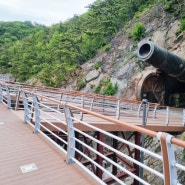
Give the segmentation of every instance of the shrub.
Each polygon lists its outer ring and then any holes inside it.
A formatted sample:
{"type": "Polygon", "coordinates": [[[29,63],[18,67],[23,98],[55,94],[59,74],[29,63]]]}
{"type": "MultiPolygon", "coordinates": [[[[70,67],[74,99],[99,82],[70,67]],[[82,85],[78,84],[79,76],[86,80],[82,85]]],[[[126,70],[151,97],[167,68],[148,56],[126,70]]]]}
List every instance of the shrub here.
{"type": "Polygon", "coordinates": [[[136,23],[133,27],[132,33],[132,37],[136,40],[137,40],[144,36],[145,34],[145,28],[143,24],[144,23],[138,22],[140,23],[136,23]]]}
{"type": "Polygon", "coordinates": [[[100,68],[102,64],[102,63],[98,61],[98,62],[95,63],[94,67],[96,70],[100,68]]]}
{"type": "Polygon", "coordinates": [[[118,84],[116,83],[113,85],[111,81],[109,80],[111,79],[107,79],[102,81],[101,81],[97,88],[96,87],[95,93],[98,94],[109,95],[107,96],[111,95],[114,95],[118,90],[118,84]]]}
{"type": "Polygon", "coordinates": [[[173,3],[170,1],[166,3],[164,7],[164,10],[168,12],[173,12],[173,3]]]}
{"type": "Polygon", "coordinates": [[[111,82],[109,82],[106,87],[105,91],[104,92],[105,95],[113,95],[117,92],[118,88],[118,84],[117,83],[113,85],[111,82]]]}
{"type": "Polygon", "coordinates": [[[76,85],[78,90],[80,90],[86,86],[86,83],[83,81],[81,81],[76,84],[78,85],[76,85]]]}
{"type": "Polygon", "coordinates": [[[103,47],[104,51],[109,51],[111,47],[108,45],[106,45],[103,47]]]}
{"type": "Polygon", "coordinates": [[[185,18],[183,19],[181,19],[180,22],[179,29],[176,33],[176,35],[178,35],[183,31],[185,30],[185,18]]]}

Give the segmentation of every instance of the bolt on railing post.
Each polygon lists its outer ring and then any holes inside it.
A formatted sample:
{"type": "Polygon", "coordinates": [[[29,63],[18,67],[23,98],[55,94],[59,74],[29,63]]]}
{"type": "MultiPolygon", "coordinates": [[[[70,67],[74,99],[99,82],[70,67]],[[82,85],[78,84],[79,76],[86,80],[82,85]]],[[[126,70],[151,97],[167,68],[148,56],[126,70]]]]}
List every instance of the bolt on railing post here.
{"type": "Polygon", "coordinates": [[[177,170],[175,166],[176,161],[175,158],[175,154],[173,145],[171,144],[171,140],[173,136],[169,134],[160,132],[158,132],[157,137],[158,140],[160,140],[162,149],[163,164],[164,180],[164,185],[177,185],[178,183],[177,170]]]}
{"type": "Polygon", "coordinates": [[[116,119],[119,120],[120,116],[120,100],[118,100],[117,104],[116,115],[116,119]]]}
{"type": "Polygon", "coordinates": [[[4,102],[3,101],[3,90],[1,84],[0,86],[0,103],[4,102]]]}
{"type": "Polygon", "coordinates": [[[28,123],[30,120],[30,116],[29,118],[30,111],[28,106],[28,102],[26,94],[23,92],[21,92],[23,98],[24,110],[24,123],[28,123]]]}
{"type": "MultiPolygon", "coordinates": [[[[146,104],[148,104],[148,100],[147,99],[143,99],[142,101],[143,107],[143,116],[142,127],[144,128],[146,127],[147,117],[147,109],[148,105],[146,104]]],[[[141,147],[145,148],[144,147],[145,134],[144,136],[144,134],[141,134],[141,147]]],[[[143,169],[144,168],[140,167],[139,174],[140,178],[144,179],[143,178],[143,169]]],[[[144,163],[144,152],[141,152],[140,162],[143,163],[144,163]]],[[[142,185],[142,183],[139,184],[142,185]]]]}
{"type": "Polygon", "coordinates": [[[33,101],[35,112],[35,129],[34,133],[39,133],[40,129],[40,125],[41,121],[40,116],[40,110],[37,97],[34,95],[33,96],[33,101]]]}
{"type": "Polygon", "coordinates": [[[7,100],[7,108],[11,108],[11,96],[9,91],[9,87],[8,86],[4,87],[6,88],[7,100]]]}
{"type": "Polygon", "coordinates": [[[167,105],[166,110],[166,124],[168,127],[169,121],[169,107],[167,105]]]}
{"type": "Polygon", "coordinates": [[[70,110],[68,106],[67,108],[66,104],[64,107],[65,115],[67,123],[68,139],[67,157],[67,164],[71,164],[74,163],[73,159],[71,159],[75,157],[75,134],[73,125],[73,121],[71,117],[72,117],[71,111],[70,110]]]}

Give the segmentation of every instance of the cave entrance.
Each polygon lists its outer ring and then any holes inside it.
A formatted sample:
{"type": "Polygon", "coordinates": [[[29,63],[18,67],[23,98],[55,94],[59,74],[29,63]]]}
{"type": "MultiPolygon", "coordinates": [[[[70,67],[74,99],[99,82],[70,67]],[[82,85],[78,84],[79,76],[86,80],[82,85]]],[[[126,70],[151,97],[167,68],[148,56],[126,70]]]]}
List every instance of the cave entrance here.
{"type": "Polygon", "coordinates": [[[139,82],[137,87],[136,94],[137,99],[140,101],[143,99],[147,99],[149,102],[158,103],[161,105],[171,106],[178,107],[185,107],[185,83],[179,81],[175,78],[169,76],[165,73],[157,70],[156,71],[148,72],[145,74],[139,82]]]}

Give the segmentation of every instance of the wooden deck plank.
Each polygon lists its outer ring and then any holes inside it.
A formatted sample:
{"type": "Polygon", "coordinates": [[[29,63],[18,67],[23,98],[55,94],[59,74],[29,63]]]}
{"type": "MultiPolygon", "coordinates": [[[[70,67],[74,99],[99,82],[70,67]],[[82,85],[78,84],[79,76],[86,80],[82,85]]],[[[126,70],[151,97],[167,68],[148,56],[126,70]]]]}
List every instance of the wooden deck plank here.
{"type": "Polygon", "coordinates": [[[12,110],[6,108],[4,105],[0,104],[0,169],[0,184],[9,185],[19,185],[23,184],[30,185],[41,185],[45,184],[50,185],[58,185],[65,184],[69,185],[90,184],[98,184],[94,179],[87,174],[75,164],[69,165],[66,164],[66,155],[61,152],[39,134],[33,134],[33,129],[28,125],[24,124],[22,119],[21,119],[12,112],[12,110]],[[38,170],[26,173],[22,173],[19,167],[25,165],[34,163],[38,166],[38,170]]]}

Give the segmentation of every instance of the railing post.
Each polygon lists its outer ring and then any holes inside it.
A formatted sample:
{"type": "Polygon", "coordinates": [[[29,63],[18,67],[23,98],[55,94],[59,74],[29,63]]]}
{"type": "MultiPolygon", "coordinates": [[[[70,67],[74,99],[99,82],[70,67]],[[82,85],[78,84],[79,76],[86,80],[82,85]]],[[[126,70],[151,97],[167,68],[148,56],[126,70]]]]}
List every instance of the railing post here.
{"type": "Polygon", "coordinates": [[[142,104],[141,102],[138,108],[137,115],[137,117],[140,117],[140,112],[142,104]]]}
{"type": "Polygon", "coordinates": [[[169,122],[169,107],[167,105],[166,110],[166,126],[168,126],[169,122]]]}
{"type": "Polygon", "coordinates": [[[118,100],[117,104],[116,115],[116,119],[119,120],[120,116],[120,100],[118,100]]]}
{"type": "Polygon", "coordinates": [[[0,103],[4,102],[3,101],[3,90],[1,84],[0,86],[0,103]]]}
{"type": "Polygon", "coordinates": [[[28,123],[30,120],[30,116],[29,118],[30,112],[28,105],[28,102],[26,94],[23,92],[21,93],[22,95],[24,106],[24,123],[28,123]]]}
{"type": "MultiPolygon", "coordinates": [[[[146,127],[147,117],[147,110],[148,104],[147,106],[148,102],[147,99],[143,99],[142,101],[143,107],[143,116],[142,127],[144,128],[146,127]]],[[[141,134],[141,147],[145,148],[144,147],[145,134],[144,136],[144,134],[141,134]]],[[[140,166],[139,177],[143,179],[143,168],[141,167],[140,166]]],[[[140,161],[142,163],[144,163],[144,152],[141,152],[141,156],[140,161]]],[[[142,185],[142,183],[139,184],[142,185]]]]}
{"type": "Polygon", "coordinates": [[[185,126],[185,109],[183,109],[183,121],[182,125],[185,126]]]}
{"type": "Polygon", "coordinates": [[[18,110],[19,105],[19,101],[21,89],[21,87],[19,87],[17,93],[16,97],[16,101],[15,110],[18,110]]]}
{"type": "Polygon", "coordinates": [[[6,90],[7,98],[7,108],[11,108],[11,96],[9,90],[9,88],[10,87],[6,86],[6,90]]]}
{"type": "Polygon", "coordinates": [[[33,96],[33,102],[35,110],[35,129],[34,133],[39,133],[40,129],[40,121],[41,123],[40,115],[40,111],[37,97],[34,95],[33,96]]]}
{"type": "MultiPolygon", "coordinates": [[[[61,94],[59,100],[61,103],[62,99],[63,94],[61,94]]],[[[60,111],[60,104],[58,104],[57,110],[60,111]]]]}
{"type": "Polygon", "coordinates": [[[102,104],[102,114],[104,114],[104,110],[105,102],[105,98],[103,97],[105,97],[103,93],[102,97],[103,95],[102,104]]]}
{"type": "Polygon", "coordinates": [[[164,185],[176,185],[178,184],[177,175],[177,170],[175,166],[176,161],[175,158],[175,154],[173,145],[171,143],[171,139],[173,136],[169,134],[165,133],[159,132],[157,136],[157,139],[160,140],[162,149],[163,164],[164,180],[164,185]]]}
{"type": "Polygon", "coordinates": [[[153,115],[154,120],[156,118],[156,114],[158,105],[155,105],[155,106],[154,110],[153,115]]]}
{"type": "MultiPolygon", "coordinates": [[[[84,108],[84,96],[82,94],[81,99],[81,108],[84,108]]],[[[80,120],[83,120],[83,112],[81,110],[80,115],[80,120]]]]}
{"type": "Polygon", "coordinates": [[[72,117],[71,110],[70,112],[69,106],[68,108],[65,104],[64,109],[67,123],[68,139],[67,157],[67,164],[71,164],[74,163],[73,159],[71,159],[75,157],[75,134],[73,125],[73,121],[71,117],[72,117]]]}
{"type": "Polygon", "coordinates": [[[91,101],[90,110],[91,112],[93,109],[94,98],[94,96],[91,101]]]}

